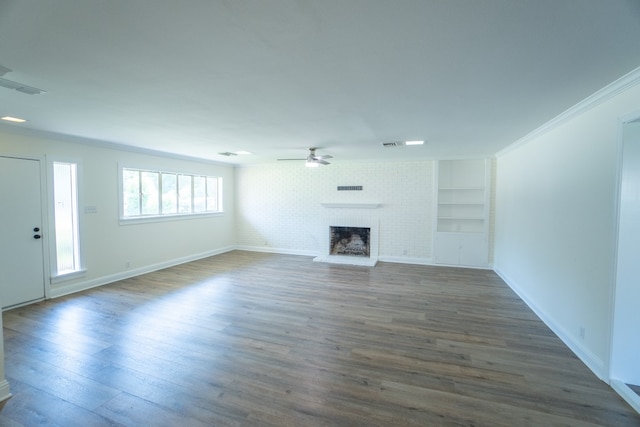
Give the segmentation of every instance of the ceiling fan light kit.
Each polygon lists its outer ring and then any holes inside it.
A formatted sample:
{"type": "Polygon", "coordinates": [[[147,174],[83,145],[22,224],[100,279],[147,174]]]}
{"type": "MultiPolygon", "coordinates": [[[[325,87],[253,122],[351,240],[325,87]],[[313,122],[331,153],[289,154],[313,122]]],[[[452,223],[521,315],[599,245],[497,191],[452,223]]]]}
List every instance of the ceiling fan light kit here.
{"type": "Polygon", "coordinates": [[[2,116],[4,117],[0,117],[1,120],[7,121],[15,123],[24,123],[28,121],[25,119],[9,116],[2,116]]]}

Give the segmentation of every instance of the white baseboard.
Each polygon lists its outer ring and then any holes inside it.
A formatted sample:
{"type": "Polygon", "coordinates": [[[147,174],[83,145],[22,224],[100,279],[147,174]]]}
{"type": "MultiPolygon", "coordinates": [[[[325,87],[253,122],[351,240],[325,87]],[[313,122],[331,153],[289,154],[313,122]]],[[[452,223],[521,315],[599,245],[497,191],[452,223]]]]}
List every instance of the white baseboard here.
{"type": "Polygon", "coordinates": [[[239,245],[234,247],[234,249],[238,250],[254,252],[271,253],[290,255],[310,256],[314,257],[318,255],[317,251],[300,250],[281,248],[277,248],[262,246],[249,246],[239,245]]]}
{"type": "Polygon", "coordinates": [[[611,387],[637,412],[640,413],[640,396],[636,393],[622,381],[615,379],[611,379],[610,382],[611,387]]]}
{"type": "Polygon", "coordinates": [[[353,265],[373,267],[377,264],[378,259],[376,258],[353,256],[328,255],[326,256],[318,256],[312,259],[315,262],[319,262],[336,264],[349,265],[353,265]]]}
{"type": "MultiPolygon", "coordinates": [[[[418,265],[425,265],[449,267],[466,268],[492,270],[492,265],[482,266],[475,266],[453,265],[437,264],[430,258],[395,256],[378,256],[377,261],[394,263],[418,265]]],[[[297,255],[319,257],[320,255],[315,251],[298,250],[281,248],[277,248],[262,246],[246,246],[240,245],[235,247],[234,249],[254,252],[273,253],[291,255],[297,255]]],[[[342,264],[349,264],[347,261],[342,264]]]]}
{"type": "Polygon", "coordinates": [[[607,369],[603,361],[583,345],[572,335],[554,321],[546,312],[536,305],[520,287],[497,267],[493,269],[502,279],[534,312],[569,348],[600,380],[608,383],[609,381],[607,373],[607,369]]]}
{"type": "MultiPolygon", "coordinates": [[[[234,249],[254,252],[273,253],[291,255],[297,255],[317,257],[321,255],[315,251],[299,250],[267,247],[263,246],[244,246],[240,245],[235,247],[234,249]]],[[[407,257],[391,256],[378,256],[377,261],[385,262],[409,264],[422,265],[435,265],[430,258],[407,257]]]]}
{"type": "Polygon", "coordinates": [[[234,250],[236,247],[230,246],[200,253],[138,268],[127,270],[114,274],[97,278],[91,280],[83,281],[61,286],[52,286],[49,297],[54,298],[63,296],[122,280],[170,267],[205,258],[234,250]]]}
{"type": "Polygon", "coordinates": [[[3,402],[12,397],[12,395],[10,392],[10,386],[7,380],[6,379],[2,379],[1,381],[0,379],[0,402],[3,402]]]}
{"type": "Polygon", "coordinates": [[[432,259],[428,258],[409,257],[393,256],[379,256],[377,261],[384,262],[397,263],[419,265],[434,265],[432,259]]]}

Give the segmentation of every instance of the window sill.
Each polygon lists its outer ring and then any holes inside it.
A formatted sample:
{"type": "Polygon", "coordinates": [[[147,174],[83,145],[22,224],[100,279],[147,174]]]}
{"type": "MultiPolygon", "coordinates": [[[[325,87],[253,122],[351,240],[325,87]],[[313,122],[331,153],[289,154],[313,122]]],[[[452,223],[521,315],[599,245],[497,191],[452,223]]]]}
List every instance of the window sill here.
{"type": "Polygon", "coordinates": [[[157,216],[136,217],[132,218],[120,218],[119,223],[121,225],[129,225],[147,223],[161,222],[181,220],[199,219],[203,218],[216,217],[224,216],[224,212],[206,212],[208,213],[186,214],[165,215],[157,216]]]}
{"type": "Polygon", "coordinates": [[[62,274],[56,276],[52,276],[50,279],[50,283],[53,284],[63,283],[63,282],[75,279],[80,277],[84,277],[85,276],[87,271],[86,269],[81,269],[83,270],[80,270],[68,273],[62,274]]]}

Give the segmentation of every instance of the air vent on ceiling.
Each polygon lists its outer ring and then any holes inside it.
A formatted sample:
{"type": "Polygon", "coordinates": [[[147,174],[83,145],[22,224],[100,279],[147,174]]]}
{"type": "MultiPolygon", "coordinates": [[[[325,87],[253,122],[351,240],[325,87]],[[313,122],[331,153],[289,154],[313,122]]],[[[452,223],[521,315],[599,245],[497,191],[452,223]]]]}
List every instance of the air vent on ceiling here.
{"type": "Polygon", "coordinates": [[[217,154],[220,154],[218,155],[229,156],[235,156],[238,154],[231,152],[221,152],[217,154]]]}
{"type": "Polygon", "coordinates": [[[361,191],[363,190],[363,186],[338,186],[337,189],[337,191],[361,191]]]}
{"type": "Polygon", "coordinates": [[[383,143],[383,146],[386,147],[398,147],[403,146],[405,145],[404,141],[398,141],[396,142],[387,142],[383,143]]]}

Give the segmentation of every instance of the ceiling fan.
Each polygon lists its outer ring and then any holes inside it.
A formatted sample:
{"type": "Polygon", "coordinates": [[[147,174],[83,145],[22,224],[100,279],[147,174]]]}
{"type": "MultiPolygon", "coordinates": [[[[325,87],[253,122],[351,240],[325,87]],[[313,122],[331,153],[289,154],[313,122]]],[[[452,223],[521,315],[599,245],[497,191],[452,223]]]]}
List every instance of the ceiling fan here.
{"type": "Polygon", "coordinates": [[[306,158],[294,159],[277,159],[280,161],[285,161],[294,160],[298,161],[305,160],[305,166],[310,167],[317,167],[321,165],[327,165],[331,164],[324,159],[330,159],[334,157],[330,155],[316,155],[315,150],[316,152],[317,147],[309,148],[309,154],[306,158]]]}

